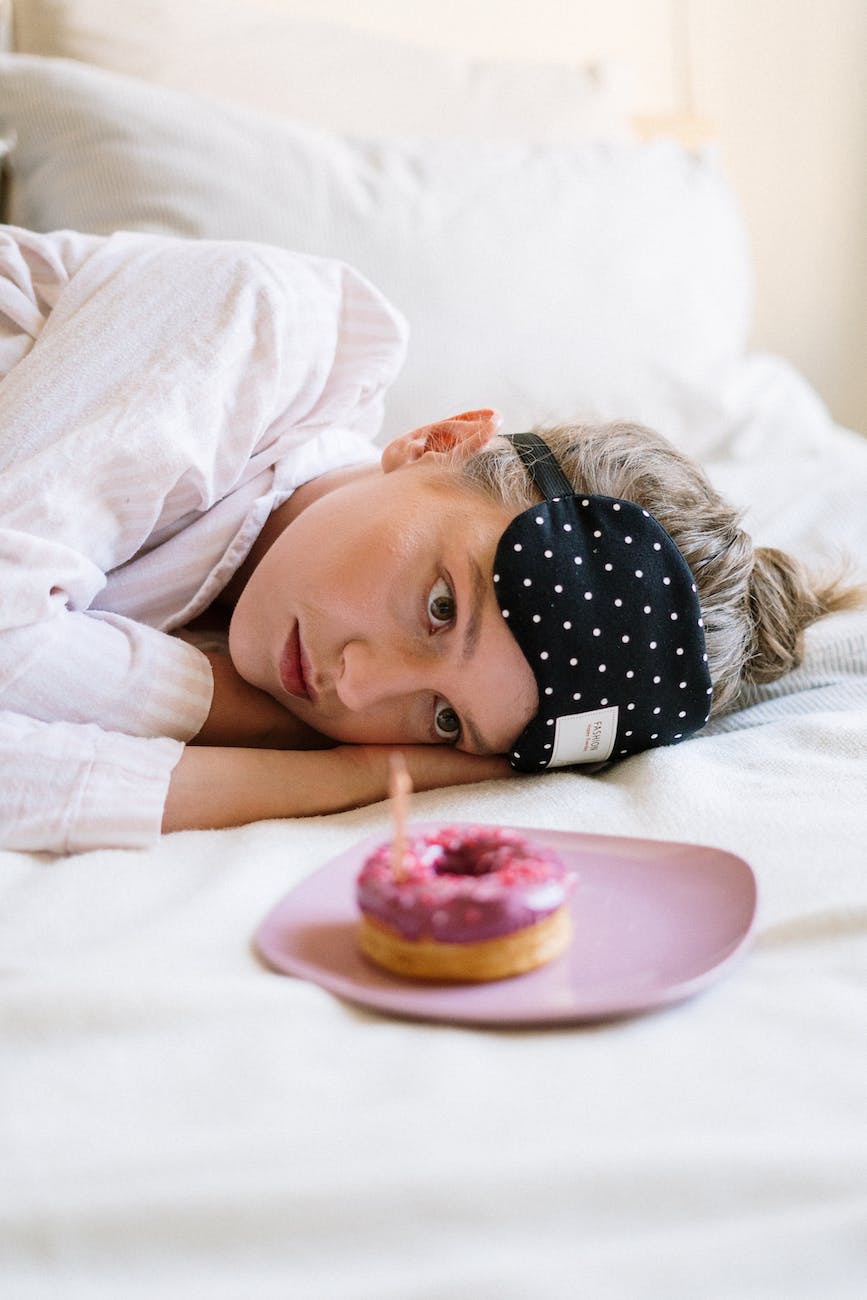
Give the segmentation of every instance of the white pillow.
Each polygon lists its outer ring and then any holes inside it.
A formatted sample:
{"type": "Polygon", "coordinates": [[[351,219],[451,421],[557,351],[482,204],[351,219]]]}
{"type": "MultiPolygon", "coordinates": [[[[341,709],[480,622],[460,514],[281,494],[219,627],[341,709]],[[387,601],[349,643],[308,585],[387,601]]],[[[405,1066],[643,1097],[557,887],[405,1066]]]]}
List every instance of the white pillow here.
{"type": "Polygon", "coordinates": [[[424,49],[389,37],[287,12],[284,0],[50,0],[15,0],[15,47],[18,52],[73,58],[105,69],[141,77],[170,88],[215,96],[261,111],[283,113],[333,130],[388,135],[415,133],[442,138],[459,133],[477,138],[569,140],[623,137],[627,130],[623,73],[607,62],[565,64],[476,59],[424,49]]]}
{"type": "Polygon", "coordinates": [[[509,428],[580,417],[632,417],[656,424],[698,456],[716,435],[717,395],[744,353],[752,297],[743,227],[730,193],[711,158],[689,153],[673,142],[554,146],[447,141],[353,139],[64,62],[8,55],[0,61],[0,123],[18,132],[10,219],[25,226],[105,232],[122,227],[197,236],[252,238],[347,260],[368,275],[406,313],[412,329],[409,359],[388,403],[386,434],[448,413],[489,403],[503,410],[509,428]]]}

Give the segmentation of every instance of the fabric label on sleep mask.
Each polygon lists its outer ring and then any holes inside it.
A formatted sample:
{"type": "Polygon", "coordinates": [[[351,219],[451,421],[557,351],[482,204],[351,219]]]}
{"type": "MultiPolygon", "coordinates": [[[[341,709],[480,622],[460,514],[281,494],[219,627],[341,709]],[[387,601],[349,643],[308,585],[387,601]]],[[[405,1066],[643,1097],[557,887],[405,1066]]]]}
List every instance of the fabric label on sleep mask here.
{"type": "Polygon", "coordinates": [[[565,766],[584,763],[602,763],[610,757],[616,740],[619,706],[610,706],[605,708],[559,717],[556,721],[554,742],[549,767],[565,766]]]}

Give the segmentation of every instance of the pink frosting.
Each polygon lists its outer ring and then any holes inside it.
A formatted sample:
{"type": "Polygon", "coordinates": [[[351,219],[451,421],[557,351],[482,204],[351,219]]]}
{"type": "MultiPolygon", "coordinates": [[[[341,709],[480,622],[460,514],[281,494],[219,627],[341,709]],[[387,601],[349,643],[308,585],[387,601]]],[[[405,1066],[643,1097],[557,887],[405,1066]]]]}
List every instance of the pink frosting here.
{"type": "Polygon", "coordinates": [[[397,880],[393,871],[391,843],[382,844],[363,864],[357,880],[357,902],[364,915],[376,918],[408,940],[428,939],[448,943],[476,942],[509,934],[545,918],[562,906],[574,886],[575,877],[551,850],[533,845],[516,832],[495,827],[477,826],[473,827],[449,827],[409,840],[403,859],[403,879],[397,880]]]}

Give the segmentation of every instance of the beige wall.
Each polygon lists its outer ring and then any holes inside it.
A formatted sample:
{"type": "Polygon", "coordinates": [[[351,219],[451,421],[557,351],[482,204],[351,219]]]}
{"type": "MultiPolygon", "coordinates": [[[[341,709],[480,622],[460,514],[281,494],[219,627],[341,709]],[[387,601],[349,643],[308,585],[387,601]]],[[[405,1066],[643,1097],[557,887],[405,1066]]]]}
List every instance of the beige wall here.
{"type": "Polygon", "coordinates": [[[853,0],[693,0],[692,43],[696,100],[719,122],[724,162],[739,194],[749,227],[757,273],[755,343],[787,355],[816,385],[838,419],[867,433],[867,3],[853,0]]]}
{"type": "Polygon", "coordinates": [[[652,112],[691,109],[714,120],[725,167],[740,197],[750,233],[758,282],[753,346],[787,355],[819,390],[838,421],[867,432],[867,5],[864,0],[585,0],[364,0],[290,0],[292,9],[399,36],[438,48],[562,61],[614,54],[629,66],[635,111],[652,112]]]}

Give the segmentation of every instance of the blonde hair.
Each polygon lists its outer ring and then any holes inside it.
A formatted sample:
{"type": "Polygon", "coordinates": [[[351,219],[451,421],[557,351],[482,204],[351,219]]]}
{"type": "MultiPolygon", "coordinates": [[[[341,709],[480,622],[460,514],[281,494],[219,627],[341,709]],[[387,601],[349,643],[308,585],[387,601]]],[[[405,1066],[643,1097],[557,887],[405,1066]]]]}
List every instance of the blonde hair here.
{"type": "MultiPolygon", "coordinates": [[[[673,538],[694,575],[703,612],[709,668],[714,687],[713,715],[731,705],[743,684],[770,682],[798,665],[803,655],[803,630],[824,615],[862,604],[865,590],[847,585],[843,575],[813,575],[791,556],[774,548],[756,547],[740,525],[740,514],[718,494],[701,468],[654,431],[634,423],[616,422],[599,425],[563,425],[539,430],[576,490],[628,499],[650,511],[673,538]]],[[[466,484],[484,492],[518,512],[535,503],[540,497],[516,451],[506,439],[500,438],[462,462],[459,473],[466,484]]]]}

